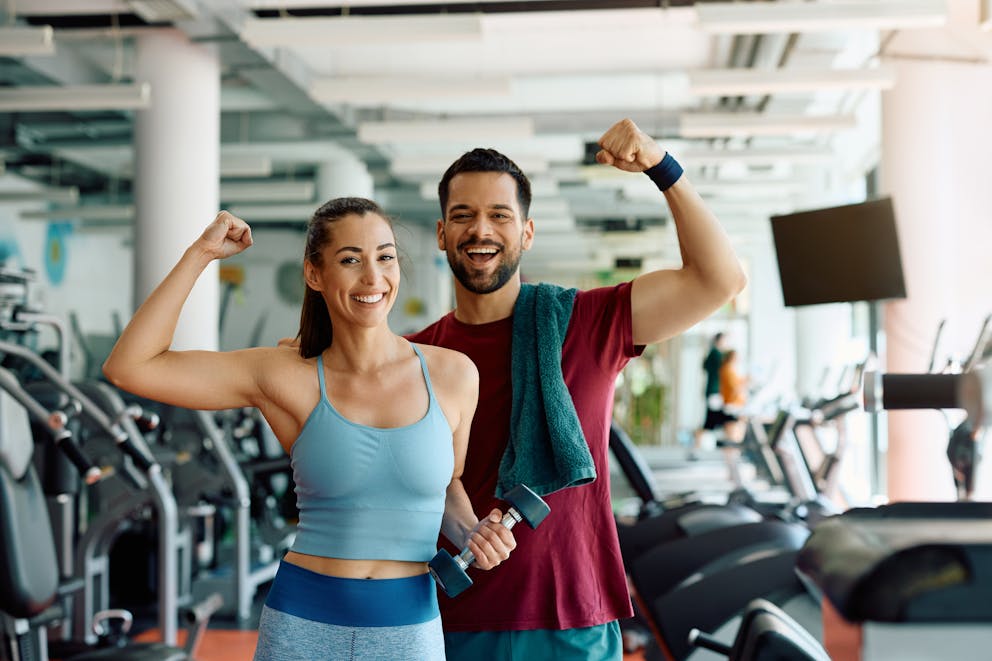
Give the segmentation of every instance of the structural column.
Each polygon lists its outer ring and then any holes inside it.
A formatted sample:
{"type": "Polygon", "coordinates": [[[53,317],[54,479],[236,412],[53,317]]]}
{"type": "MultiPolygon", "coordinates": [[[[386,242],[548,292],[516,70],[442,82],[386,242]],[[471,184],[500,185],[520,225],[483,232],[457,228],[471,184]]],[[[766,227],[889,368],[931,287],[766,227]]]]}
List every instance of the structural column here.
{"type": "MultiPolygon", "coordinates": [[[[982,318],[992,311],[992,259],[988,259],[992,238],[992,191],[988,174],[992,168],[992,67],[985,58],[926,50],[923,41],[895,41],[886,49],[897,72],[897,86],[883,96],[881,192],[892,196],[896,212],[908,298],[886,304],[884,326],[887,339],[887,372],[920,372],[926,370],[938,325],[944,319],[948,324],[937,360],[945,360],[949,355],[963,357],[977,335],[982,318]]],[[[944,500],[954,498],[951,470],[945,454],[949,429],[943,416],[937,411],[888,413],[888,494],[891,500],[944,500]]],[[[962,29],[979,40],[973,16],[954,17],[945,37],[958,36],[954,43],[961,44],[962,29]]],[[[992,492],[980,479],[976,498],[992,492]]],[[[951,43],[928,36],[925,43],[951,43]]]]}
{"type": "Polygon", "coordinates": [[[354,156],[342,150],[334,159],[320,164],[316,176],[316,186],[319,205],[335,197],[358,197],[373,198],[374,184],[372,177],[365,164],[354,156]]]}
{"type": "Polygon", "coordinates": [[[839,394],[837,389],[841,368],[851,362],[852,312],[850,303],[840,303],[796,308],[796,388],[801,395],[815,399],[819,397],[831,398],[839,394]]]}
{"type": "MultiPolygon", "coordinates": [[[[136,219],[134,248],[135,306],[145,299],[218,212],[219,191],[220,66],[216,54],[208,47],[193,44],[179,31],[164,29],[138,37],[136,52],[136,79],[152,83],[152,102],[150,108],[135,113],[135,174],[134,178],[136,219]]],[[[180,318],[173,345],[177,349],[218,349],[219,286],[218,267],[215,262],[203,274],[191,294],[180,318]]]]}

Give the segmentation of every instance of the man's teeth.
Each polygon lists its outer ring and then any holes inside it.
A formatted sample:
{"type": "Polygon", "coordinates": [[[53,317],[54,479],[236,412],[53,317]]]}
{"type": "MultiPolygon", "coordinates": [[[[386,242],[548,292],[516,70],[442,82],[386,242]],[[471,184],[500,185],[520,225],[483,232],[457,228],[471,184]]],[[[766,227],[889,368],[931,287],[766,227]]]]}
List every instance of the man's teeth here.
{"type": "Polygon", "coordinates": [[[360,302],[367,303],[374,303],[378,302],[383,299],[383,294],[378,294],[367,296],[353,296],[354,299],[360,302]]]}
{"type": "Polygon", "coordinates": [[[471,248],[466,251],[470,254],[496,254],[497,250],[494,248],[471,248]]]}

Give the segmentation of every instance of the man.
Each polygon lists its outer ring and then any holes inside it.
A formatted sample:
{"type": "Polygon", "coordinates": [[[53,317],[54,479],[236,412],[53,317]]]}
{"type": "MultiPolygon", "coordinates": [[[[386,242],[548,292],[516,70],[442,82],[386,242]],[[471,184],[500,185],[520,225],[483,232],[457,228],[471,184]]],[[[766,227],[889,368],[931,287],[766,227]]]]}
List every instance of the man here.
{"type": "MultiPolygon", "coordinates": [[[[575,293],[560,350],[560,370],[598,477],[593,481],[544,496],[552,512],[538,528],[514,527],[516,548],[498,570],[473,573],[474,585],[453,599],[440,595],[448,661],[503,659],[554,660],[623,658],[618,619],[632,615],[611,506],[607,450],[616,376],[630,358],[639,355],[645,345],[671,338],[709,315],[741,290],[746,280],[726,234],[671,157],[629,119],[616,123],[600,138],[597,162],[631,172],[646,172],[664,192],[675,223],[683,259],[682,268],[646,273],[625,284],[575,293]]],[[[518,262],[535,238],[535,221],[528,217],[530,190],[528,181],[514,163],[498,152],[478,149],[463,156],[448,169],[439,186],[442,216],[437,225],[438,247],[445,252],[455,278],[456,309],[409,340],[452,348],[467,354],[480,368],[480,395],[462,480],[478,516],[485,516],[494,506],[501,466],[511,432],[513,351],[522,351],[514,341],[513,316],[523,288],[518,262]]],[[[486,556],[506,558],[511,546],[489,549],[486,556]]],[[[521,425],[545,425],[545,420],[523,420],[521,425]]]]}

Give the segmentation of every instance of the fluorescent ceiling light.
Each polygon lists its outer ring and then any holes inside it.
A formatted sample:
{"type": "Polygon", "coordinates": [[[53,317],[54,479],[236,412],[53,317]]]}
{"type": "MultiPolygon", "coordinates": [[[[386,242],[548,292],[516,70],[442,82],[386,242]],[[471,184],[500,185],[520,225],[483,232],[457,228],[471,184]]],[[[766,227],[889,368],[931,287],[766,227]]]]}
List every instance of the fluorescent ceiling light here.
{"type": "Polygon", "coordinates": [[[529,212],[530,217],[537,219],[548,217],[555,218],[572,217],[571,208],[568,202],[561,198],[533,198],[529,212]]]}
{"type": "MultiPolygon", "coordinates": [[[[784,197],[811,192],[811,186],[808,182],[794,179],[766,180],[759,179],[751,180],[732,180],[722,181],[717,179],[703,180],[693,180],[693,186],[697,193],[708,199],[748,199],[758,197],[784,197]]],[[[629,199],[657,199],[657,187],[645,177],[630,179],[594,179],[588,182],[590,188],[622,191],[629,199]]]]}
{"type": "Polygon", "coordinates": [[[898,30],[939,27],[947,22],[946,0],[873,0],[851,1],[838,0],[829,2],[821,1],[808,2],[792,1],[766,2],[719,2],[695,3],[699,28],[706,32],[721,34],[762,34],[784,32],[815,32],[856,29],[898,30]]]}
{"type": "Polygon", "coordinates": [[[220,176],[233,178],[264,177],[270,176],[272,172],[272,163],[270,158],[266,157],[248,154],[226,154],[222,153],[220,159],[220,176]]]}
{"type": "Polygon", "coordinates": [[[53,29],[50,25],[36,27],[26,26],[18,26],[0,27],[0,56],[25,56],[54,54],[55,48],[53,37],[53,29]]]}
{"type": "Polygon", "coordinates": [[[531,217],[535,220],[536,227],[541,234],[559,233],[574,233],[578,232],[575,218],[569,214],[558,215],[540,214],[531,213],[531,217]]]}
{"type": "Polygon", "coordinates": [[[222,182],[220,186],[219,197],[221,201],[256,202],[305,202],[314,200],[316,187],[314,181],[303,181],[281,180],[283,181],[239,182],[222,182]]]}
{"type": "Polygon", "coordinates": [[[888,89],[895,85],[895,71],[892,67],[885,66],[869,69],[779,69],[773,70],[751,69],[715,69],[689,72],[689,93],[696,95],[762,95],[766,94],[808,92],[831,90],[888,89]]]}
{"type": "Polygon", "coordinates": [[[560,195],[560,188],[559,183],[556,179],[549,177],[534,177],[530,179],[532,197],[555,197],[560,195]]]}
{"type": "Polygon", "coordinates": [[[405,101],[427,101],[446,98],[488,98],[509,97],[511,93],[511,82],[509,77],[492,77],[482,78],[474,77],[378,76],[366,76],[358,77],[343,76],[313,79],[308,92],[314,100],[323,103],[346,103],[354,105],[374,105],[405,101]]]}
{"type": "Polygon", "coordinates": [[[39,86],[0,88],[0,111],[76,111],[99,110],[130,110],[148,107],[150,103],[151,88],[149,83],[113,85],[39,86]]]}
{"type": "Polygon", "coordinates": [[[124,0],[130,9],[143,20],[149,23],[160,23],[187,20],[197,17],[197,6],[190,0],[124,0]]]}
{"type": "Polygon", "coordinates": [[[835,157],[831,149],[823,147],[798,147],[794,148],[751,148],[734,150],[726,149],[685,149],[675,155],[684,166],[697,167],[707,165],[738,164],[760,166],[782,163],[797,164],[823,164],[829,162],[835,157]]]}
{"type": "MultiPolygon", "coordinates": [[[[437,181],[445,171],[461,154],[448,155],[442,154],[424,154],[422,155],[410,155],[396,156],[392,161],[389,168],[393,175],[400,177],[427,178],[437,181]]],[[[548,162],[542,158],[523,155],[513,158],[514,162],[528,175],[548,172],[548,162]]]]}
{"type": "Polygon", "coordinates": [[[777,136],[798,133],[832,131],[849,129],[857,127],[857,118],[853,115],[812,116],[808,115],[771,115],[752,113],[681,113],[679,134],[685,138],[706,138],[736,136],[777,136]]]}
{"type": "Polygon", "coordinates": [[[432,43],[458,41],[482,41],[481,18],[475,14],[434,14],[405,16],[361,16],[254,19],[248,19],[243,23],[240,38],[252,47],[285,47],[300,48],[313,47],[330,48],[348,46],[394,45],[401,43],[432,43]]]}
{"type": "Polygon", "coordinates": [[[486,140],[491,142],[497,140],[525,140],[534,137],[534,121],[529,117],[511,117],[506,118],[392,121],[359,123],[357,136],[360,141],[367,144],[410,143],[436,143],[486,140]]]}
{"type": "Polygon", "coordinates": [[[46,210],[28,210],[21,212],[20,217],[24,219],[47,220],[98,220],[103,221],[130,220],[134,218],[135,210],[133,205],[87,205],[57,208],[46,210]]]}
{"type": "Polygon", "coordinates": [[[249,223],[268,222],[298,222],[305,225],[312,216],[316,208],[313,204],[279,204],[275,205],[265,204],[258,204],[254,205],[239,205],[231,206],[227,211],[249,223]]]}
{"type": "Polygon", "coordinates": [[[64,188],[52,188],[33,190],[11,191],[4,191],[0,192],[0,203],[39,202],[47,202],[59,204],[77,204],[79,197],[79,191],[77,187],[68,187],[64,188]]]}
{"type": "Polygon", "coordinates": [[[814,192],[814,188],[809,181],[792,179],[770,180],[757,179],[753,180],[732,180],[722,181],[717,179],[697,181],[692,184],[695,189],[701,196],[716,199],[734,199],[762,197],[770,198],[795,195],[814,192]]]}
{"type": "MultiPolygon", "coordinates": [[[[59,158],[84,165],[90,168],[119,177],[133,177],[133,147],[129,145],[99,145],[86,147],[58,148],[54,152],[59,158]]],[[[272,173],[271,157],[248,153],[241,153],[236,149],[229,153],[222,144],[222,152],[219,165],[220,176],[224,178],[252,177],[259,178],[269,177],[272,173]]],[[[244,143],[233,143],[238,146],[244,143]]]]}
{"type": "Polygon", "coordinates": [[[759,215],[769,215],[773,213],[789,213],[800,207],[796,202],[788,198],[772,197],[770,198],[760,198],[744,200],[707,200],[707,207],[720,217],[728,216],[744,218],[759,215]]]}

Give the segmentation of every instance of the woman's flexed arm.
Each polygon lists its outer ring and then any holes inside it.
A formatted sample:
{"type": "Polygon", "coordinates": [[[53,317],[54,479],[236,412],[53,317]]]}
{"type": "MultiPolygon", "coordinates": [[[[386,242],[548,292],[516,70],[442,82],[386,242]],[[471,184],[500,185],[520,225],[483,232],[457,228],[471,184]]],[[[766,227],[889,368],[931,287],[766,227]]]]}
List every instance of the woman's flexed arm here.
{"type": "Polygon", "coordinates": [[[245,370],[252,362],[245,359],[245,352],[170,351],[171,345],[180,313],[196,281],[210,262],[239,253],[252,244],[251,231],[246,222],[222,210],[203,233],[184,253],[177,264],[139,308],[125,329],[103,366],[104,375],[118,387],[141,396],[191,408],[223,408],[252,404],[244,400],[250,396],[250,388],[245,370]]]}

